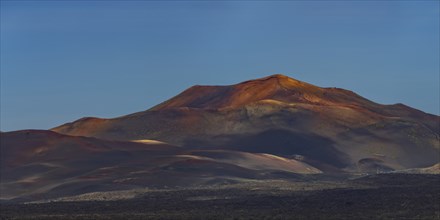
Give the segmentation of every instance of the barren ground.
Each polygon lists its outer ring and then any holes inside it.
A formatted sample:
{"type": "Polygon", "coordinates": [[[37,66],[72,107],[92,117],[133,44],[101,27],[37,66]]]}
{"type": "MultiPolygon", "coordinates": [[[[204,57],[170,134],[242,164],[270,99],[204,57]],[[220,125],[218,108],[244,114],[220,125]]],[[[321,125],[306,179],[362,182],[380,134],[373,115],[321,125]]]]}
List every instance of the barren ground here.
{"type": "Polygon", "coordinates": [[[117,196],[118,192],[103,194],[96,193],[88,196],[72,198],[64,198],[54,202],[26,204],[1,204],[1,219],[440,219],[440,175],[386,174],[361,177],[350,177],[343,180],[330,176],[318,176],[292,181],[279,180],[251,181],[232,184],[204,186],[188,188],[158,189],[138,190],[137,195],[131,198],[121,199],[117,196]]]}

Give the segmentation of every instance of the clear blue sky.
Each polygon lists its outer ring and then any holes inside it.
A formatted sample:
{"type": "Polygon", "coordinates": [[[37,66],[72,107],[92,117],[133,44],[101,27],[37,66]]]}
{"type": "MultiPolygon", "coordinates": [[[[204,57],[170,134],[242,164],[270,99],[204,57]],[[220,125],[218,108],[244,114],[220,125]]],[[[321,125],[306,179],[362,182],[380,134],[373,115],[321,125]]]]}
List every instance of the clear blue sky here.
{"type": "Polygon", "coordinates": [[[217,85],[231,84],[276,73],[283,73],[297,79],[325,87],[338,87],[348,89],[374,101],[384,104],[403,103],[427,112],[439,115],[439,65],[439,1],[219,1],[211,2],[189,1],[1,1],[1,117],[0,130],[5,131],[30,128],[35,129],[47,129],[85,116],[114,117],[145,110],[177,94],[186,88],[196,84],[217,85]]]}

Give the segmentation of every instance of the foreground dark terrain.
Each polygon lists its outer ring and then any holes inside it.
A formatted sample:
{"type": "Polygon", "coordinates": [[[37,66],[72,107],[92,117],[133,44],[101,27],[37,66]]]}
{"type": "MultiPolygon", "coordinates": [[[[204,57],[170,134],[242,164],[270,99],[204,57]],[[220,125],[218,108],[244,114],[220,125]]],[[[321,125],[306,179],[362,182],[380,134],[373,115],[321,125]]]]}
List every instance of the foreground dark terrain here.
{"type": "Polygon", "coordinates": [[[316,175],[288,181],[282,180],[252,181],[221,185],[174,189],[157,189],[141,193],[132,199],[116,200],[90,201],[74,201],[67,199],[65,201],[25,204],[1,204],[1,219],[148,219],[318,219],[440,219],[440,175],[388,174],[380,174],[361,177],[346,177],[342,181],[340,177],[316,175]]]}

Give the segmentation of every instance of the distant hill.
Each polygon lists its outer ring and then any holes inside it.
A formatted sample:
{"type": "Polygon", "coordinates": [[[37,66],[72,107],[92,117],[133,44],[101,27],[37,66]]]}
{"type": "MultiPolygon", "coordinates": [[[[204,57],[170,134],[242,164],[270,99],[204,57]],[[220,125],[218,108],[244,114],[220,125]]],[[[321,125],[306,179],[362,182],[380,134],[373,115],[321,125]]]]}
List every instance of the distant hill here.
{"type": "Polygon", "coordinates": [[[315,174],[321,171],[303,162],[293,159],[286,159],[273,155],[221,150],[204,150],[192,151],[156,141],[130,142],[101,140],[94,138],[62,135],[51,131],[35,130],[25,130],[21,131],[1,133],[0,200],[28,201],[76,195],[91,192],[97,192],[143,188],[148,187],[160,188],[178,186],[235,181],[242,179],[262,179],[274,177],[271,173],[281,172],[287,174],[315,174]]]}

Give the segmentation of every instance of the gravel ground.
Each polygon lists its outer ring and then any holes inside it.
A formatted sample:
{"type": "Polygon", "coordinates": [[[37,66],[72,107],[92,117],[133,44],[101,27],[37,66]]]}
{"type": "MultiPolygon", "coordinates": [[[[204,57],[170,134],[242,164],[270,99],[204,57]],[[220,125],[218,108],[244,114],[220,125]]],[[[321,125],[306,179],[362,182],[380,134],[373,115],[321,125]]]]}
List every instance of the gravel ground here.
{"type": "Polygon", "coordinates": [[[115,201],[85,201],[55,202],[32,204],[1,204],[1,219],[440,219],[440,175],[424,175],[389,174],[370,176],[342,181],[326,181],[313,180],[302,182],[274,181],[260,181],[238,184],[195,188],[145,191],[134,198],[115,201]]]}

